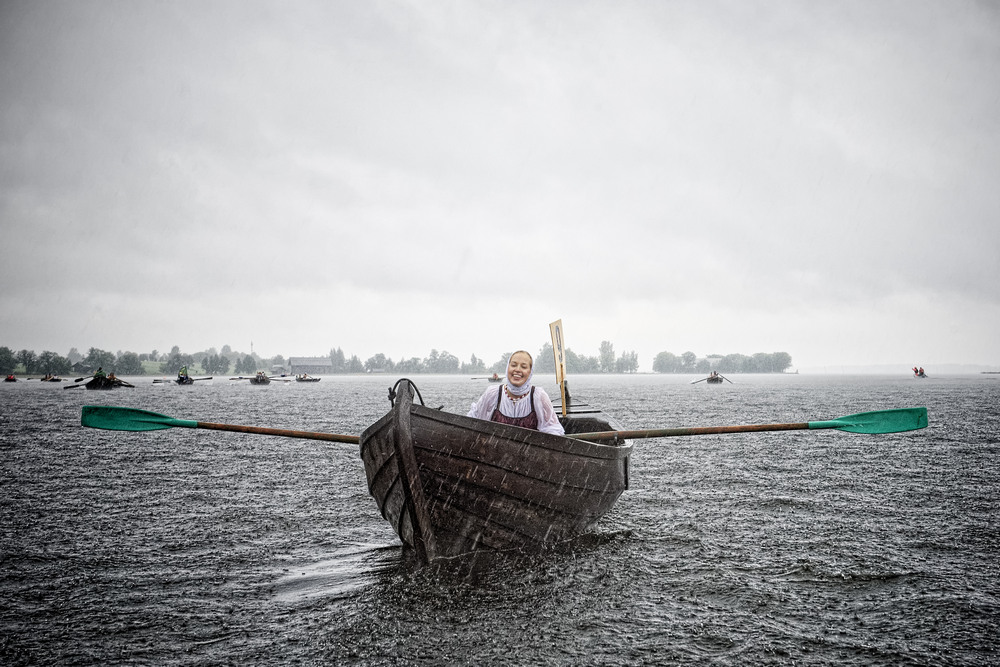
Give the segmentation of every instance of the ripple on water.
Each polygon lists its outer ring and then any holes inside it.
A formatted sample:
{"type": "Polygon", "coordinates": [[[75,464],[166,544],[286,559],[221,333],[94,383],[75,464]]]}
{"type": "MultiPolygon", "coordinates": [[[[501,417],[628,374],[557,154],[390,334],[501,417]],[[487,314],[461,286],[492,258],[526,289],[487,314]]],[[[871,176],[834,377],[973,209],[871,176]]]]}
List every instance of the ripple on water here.
{"type": "MultiPolygon", "coordinates": [[[[999,663],[994,645],[1000,610],[997,518],[1000,514],[1000,383],[970,378],[940,383],[881,378],[739,377],[733,386],[689,385],[690,377],[599,377],[574,378],[574,396],[606,409],[632,428],[803,421],[890,407],[927,405],[933,425],[924,432],[873,437],[829,432],[754,434],[636,441],[629,488],[593,534],[530,554],[484,554],[420,569],[405,552],[369,497],[356,446],[182,429],[136,434],[87,431],[79,427],[80,406],[93,403],[138,407],[185,419],[357,434],[386,410],[388,378],[324,378],[321,383],[254,386],[226,382],[183,388],[136,383],[136,391],[100,393],[23,383],[0,387],[0,628],[0,662],[7,664],[470,664],[920,664],[971,665],[999,663]]],[[[462,413],[484,388],[465,378],[422,378],[417,382],[428,401],[462,413]]]]}

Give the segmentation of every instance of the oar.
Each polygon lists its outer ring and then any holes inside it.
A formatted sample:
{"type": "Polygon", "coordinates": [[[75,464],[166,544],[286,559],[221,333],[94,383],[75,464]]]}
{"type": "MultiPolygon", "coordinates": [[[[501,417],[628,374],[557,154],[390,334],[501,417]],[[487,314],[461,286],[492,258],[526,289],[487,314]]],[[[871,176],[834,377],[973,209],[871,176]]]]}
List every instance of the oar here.
{"type": "Polygon", "coordinates": [[[227,431],[349,443],[356,444],[360,442],[359,436],[345,435],[238,425],[224,424],[177,419],[149,411],[131,408],[107,406],[82,406],[81,426],[100,429],[138,432],[178,427],[227,431]]]}
{"type": "MultiPolygon", "coordinates": [[[[155,379],[151,382],[156,383],[174,383],[178,380],[174,379],[155,379]]],[[[209,380],[213,379],[212,375],[207,377],[203,377],[191,378],[193,382],[194,381],[205,380],[209,380]]],[[[236,378],[229,378],[232,379],[238,379],[236,378]]]]}
{"type": "Polygon", "coordinates": [[[701,378],[701,379],[694,381],[690,382],[690,384],[694,384],[700,382],[705,381],[709,378],[701,378]]]}
{"type": "Polygon", "coordinates": [[[597,432],[580,434],[566,434],[572,438],[584,440],[633,439],[752,432],[812,429],[834,429],[853,433],[876,434],[894,433],[920,429],[928,427],[927,409],[923,407],[886,410],[861,413],[832,420],[797,423],[702,427],[652,429],[645,430],[597,432]]]}

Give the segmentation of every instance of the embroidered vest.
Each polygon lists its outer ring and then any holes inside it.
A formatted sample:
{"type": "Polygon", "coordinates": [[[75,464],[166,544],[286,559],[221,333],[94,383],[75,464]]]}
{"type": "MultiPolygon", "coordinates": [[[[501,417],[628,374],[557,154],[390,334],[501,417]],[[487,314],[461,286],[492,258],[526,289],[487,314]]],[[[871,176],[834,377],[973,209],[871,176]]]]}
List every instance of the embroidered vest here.
{"type": "Polygon", "coordinates": [[[505,388],[501,387],[499,392],[496,406],[491,416],[491,421],[512,425],[535,430],[538,430],[538,419],[535,410],[533,395],[536,388],[532,387],[528,396],[531,406],[531,411],[525,417],[509,417],[502,414],[499,408],[503,393],[505,388]]]}

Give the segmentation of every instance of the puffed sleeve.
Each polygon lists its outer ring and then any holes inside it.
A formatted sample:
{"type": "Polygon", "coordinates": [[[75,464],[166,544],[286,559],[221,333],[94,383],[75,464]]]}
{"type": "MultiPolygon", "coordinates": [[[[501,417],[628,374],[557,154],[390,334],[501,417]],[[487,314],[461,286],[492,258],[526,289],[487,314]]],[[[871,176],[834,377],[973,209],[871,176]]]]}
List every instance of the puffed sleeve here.
{"type": "Polygon", "coordinates": [[[559,435],[564,435],[565,431],[559,420],[552,403],[547,393],[540,387],[535,387],[535,406],[539,421],[538,426],[538,430],[544,432],[559,435]]]}
{"type": "Polygon", "coordinates": [[[473,418],[485,420],[490,420],[497,401],[497,394],[502,385],[496,385],[487,388],[478,400],[472,404],[467,416],[473,418]]]}

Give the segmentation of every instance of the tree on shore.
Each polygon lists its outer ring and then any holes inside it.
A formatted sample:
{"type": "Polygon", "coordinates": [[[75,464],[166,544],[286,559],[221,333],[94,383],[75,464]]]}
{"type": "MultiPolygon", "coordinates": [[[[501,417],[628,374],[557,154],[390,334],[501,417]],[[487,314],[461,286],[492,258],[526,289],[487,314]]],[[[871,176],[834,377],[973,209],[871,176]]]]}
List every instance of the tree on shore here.
{"type": "Polygon", "coordinates": [[[202,359],[201,364],[202,369],[208,374],[228,374],[230,369],[231,363],[230,359],[224,355],[214,354],[212,355],[207,355],[202,359]]]}
{"type": "Polygon", "coordinates": [[[195,361],[192,355],[181,353],[179,346],[174,345],[170,353],[160,362],[159,372],[163,374],[176,374],[183,366],[194,366],[195,361]]]}
{"type": "Polygon", "coordinates": [[[672,353],[664,351],[657,354],[652,365],[652,371],[660,373],[676,373],[680,372],[681,366],[681,359],[672,353]]]}
{"type": "Polygon", "coordinates": [[[114,353],[97,348],[91,347],[88,351],[87,355],[81,360],[80,364],[85,372],[93,372],[100,368],[107,372],[114,371],[116,357],[114,353]]]}
{"type": "Polygon", "coordinates": [[[715,370],[721,373],[782,373],[793,364],[791,357],[787,352],[757,353],[751,356],[741,354],[715,355],[699,360],[693,352],[685,352],[679,357],[669,352],[661,352],[654,359],[652,370],[658,373],[681,373],[704,372],[715,370]]]}
{"type": "Polygon", "coordinates": [[[38,356],[37,371],[41,373],[54,375],[67,374],[72,371],[72,365],[68,359],[50,351],[44,351],[38,356]]]}
{"type": "Polygon", "coordinates": [[[8,375],[13,373],[17,365],[17,360],[15,355],[11,349],[3,345],[0,349],[0,374],[8,375]]]}
{"type": "Polygon", "coordinates": [[[424,366],[422,360],[416,357],[411,357],[410,359],[402,360],[395,365],[395,372],[402,374],[418,374],[424,372],[424,366]]]}
{"type": "Polygon", "coordinates": [[[119,354],[113,365],[115,373],[121,375],[145,375],[145,370],[140,359],[138,354],[134,352],[124,352],[119,354]]]}
{"type": "Polygon", "coordinates": [[[364,362],[363,366],[366,372],[391,372],[394,366],[392,360],[387,358],[384,354],[378,353],[364,362]]]}
{"type": "Polygon", "coordinates": [[[602,341],[600,345],[599,359],[600,363],[600,368],[602,373],[610,373],[616,370],[614,347],[612,343],[608,341],[602,341]]]}
{"type": "Polygon", "coordinates": [[[480,374],[486,372],[485,362],[482,360],[477,358],[475,354],[472,354],[469,363],[463,363],[459,371],[463,374],[480,374]]]}
{"type": "Polygon", "coordinates": [[[342,373],[346,372],[347,365],[345,356],[342,350],[339,347],[331,350],[330,355],[333,373],[342,373]]]}
{"type": "Polygon", "coordinates": [[[630,351],[628,352],[623,352],[615,362],[615,372],[624,374],[638,372],[638,354],[634,351],[630,351]]]}
{"type": "Polygon", "coordinates": [[[31,374],[36,372],[37,355],[31,350],[23,349],[18,352],[16,356],[18,363],[24,367],[26,374],[31,374]]]}
{"type": "Polygon", "coordinates": [[[241,359],[238,359],[233,372],[240,375],[244,374],[254,374],[257,370],[257,363],[254,357],[248,354],[241,359]]]}

